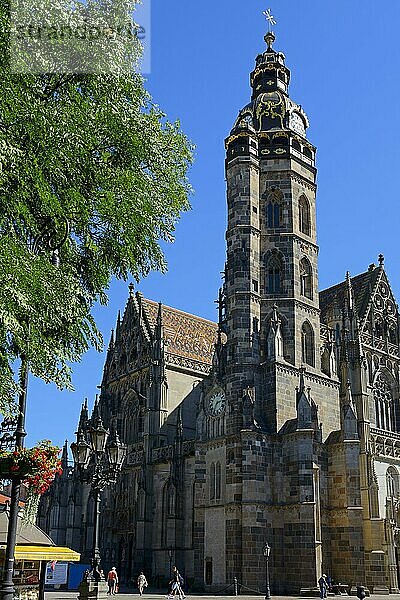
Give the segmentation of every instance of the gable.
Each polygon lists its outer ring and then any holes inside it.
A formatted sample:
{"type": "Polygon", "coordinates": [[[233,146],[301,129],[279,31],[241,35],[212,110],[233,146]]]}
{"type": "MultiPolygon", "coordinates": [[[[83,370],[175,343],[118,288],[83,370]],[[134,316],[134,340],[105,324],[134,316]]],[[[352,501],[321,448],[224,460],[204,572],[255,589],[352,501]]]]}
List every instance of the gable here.
{"type": "MultiPolygon", "coordinates": [[[[164,335],[164,342],[167,355],[167,362],[172,356],[202,364],[211,367],[218,335],[218,324],[202,318],[179,310],[174,308],[162,305],[162,319],[164,335]]],[[[158,311],[158,304],[152,300],[144,299],[144,305],[146,314],[150,323],[150,327],[154,330],[158,311]]]]}
{"type": "MultiPolygon", "coordinates": [[[[378,286],[382,276],[387,280],[384,268],[371,265],[367,272],[362,273],[350,279],[354,297],[354,307],[360,321],[364,321],[372,298],[376,292],[378,286]]],[[[321,319],[324,323],[329,320],[329,315],[333,313],[337,310],[341,311],[344,305],[347,291],[347,283],[346,280],[338,284],[320,292],[319,297],[320,301],[321,319]]]]}

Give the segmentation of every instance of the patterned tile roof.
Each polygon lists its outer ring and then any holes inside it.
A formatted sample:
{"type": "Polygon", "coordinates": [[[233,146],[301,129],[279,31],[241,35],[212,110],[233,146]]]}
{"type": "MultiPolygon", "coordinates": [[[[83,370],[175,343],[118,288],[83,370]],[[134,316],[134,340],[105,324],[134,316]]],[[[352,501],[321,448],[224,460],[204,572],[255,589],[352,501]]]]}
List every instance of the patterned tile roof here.
{"type": "MultiPolygon", "coordinates": [[[[216,323],[162,304],[162,318],[164,333],[164,338],[167,352],[174,355],[211,365],[214,351],[214,347],[217,340],[218,327],[216,323]]],[[[155,327],[159,304],[143,297],[142,302],[152,330],[153,332],[155,327]]]]}
{"type": "MultiPolygon", "coordinates": [[[[354,300],[357,313],[360,318],[364,316],[371,294],[374,289],[381,270],[378,266],[372,269],[351,278],[351,282],[354,294],[354,300]]],[[[321,317],[322,321],[324,321],[328,311],[336,305],[340,309],[343,307],[346,288],[346,281],[344,281],[320,292],[319,297],[320,301],[321,317]]]]}

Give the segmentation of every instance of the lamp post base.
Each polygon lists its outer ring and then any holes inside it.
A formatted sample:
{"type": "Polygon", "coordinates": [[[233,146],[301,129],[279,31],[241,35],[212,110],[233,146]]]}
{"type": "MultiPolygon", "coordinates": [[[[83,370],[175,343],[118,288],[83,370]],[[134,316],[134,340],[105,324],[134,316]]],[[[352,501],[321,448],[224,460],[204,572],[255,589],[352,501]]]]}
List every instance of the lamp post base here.
{"type": "Polygon", "coordinates": [[[92,580],[85,580],[80,583],[79,588],[79,593],[78,600],[106,600],[108,587],[107,582],[103,580],[97,582],[92,580]]]}
{"type": "Polygon", "coordinates": [[[3,584],[0,588],[0,599],[3,600],[13,600],[15,592],[15,589],[11,581],[11,584],[3,584]]]}

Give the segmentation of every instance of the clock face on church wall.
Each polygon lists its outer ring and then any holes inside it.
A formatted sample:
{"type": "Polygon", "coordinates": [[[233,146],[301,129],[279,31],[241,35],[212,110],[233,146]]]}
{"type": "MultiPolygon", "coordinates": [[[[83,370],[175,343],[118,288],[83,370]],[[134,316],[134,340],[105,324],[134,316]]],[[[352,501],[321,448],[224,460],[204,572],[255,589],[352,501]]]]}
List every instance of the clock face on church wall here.
{"type": "Polygon", "coordinates": [[[220,416],[224,413],[226,405],[226,399],[223,390],[214,390],[208,398],[208,411],[210,415],[215,417],[220,416]]]}

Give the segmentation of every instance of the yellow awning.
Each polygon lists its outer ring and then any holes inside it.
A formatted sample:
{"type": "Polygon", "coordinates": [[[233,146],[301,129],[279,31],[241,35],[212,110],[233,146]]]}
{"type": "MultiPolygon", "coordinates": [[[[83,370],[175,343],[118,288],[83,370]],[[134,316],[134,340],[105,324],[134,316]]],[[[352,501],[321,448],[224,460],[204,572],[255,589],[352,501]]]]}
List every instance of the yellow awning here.
{"type": "Polygon", "coordinates": [[[71,561],[76,562],[80,560],[80,554],[66,547],[48,546],[42,546],[16,545],[15,550],[15,560],[22,560],[51,561],[55,560],[60,561],[71,561]]]}

